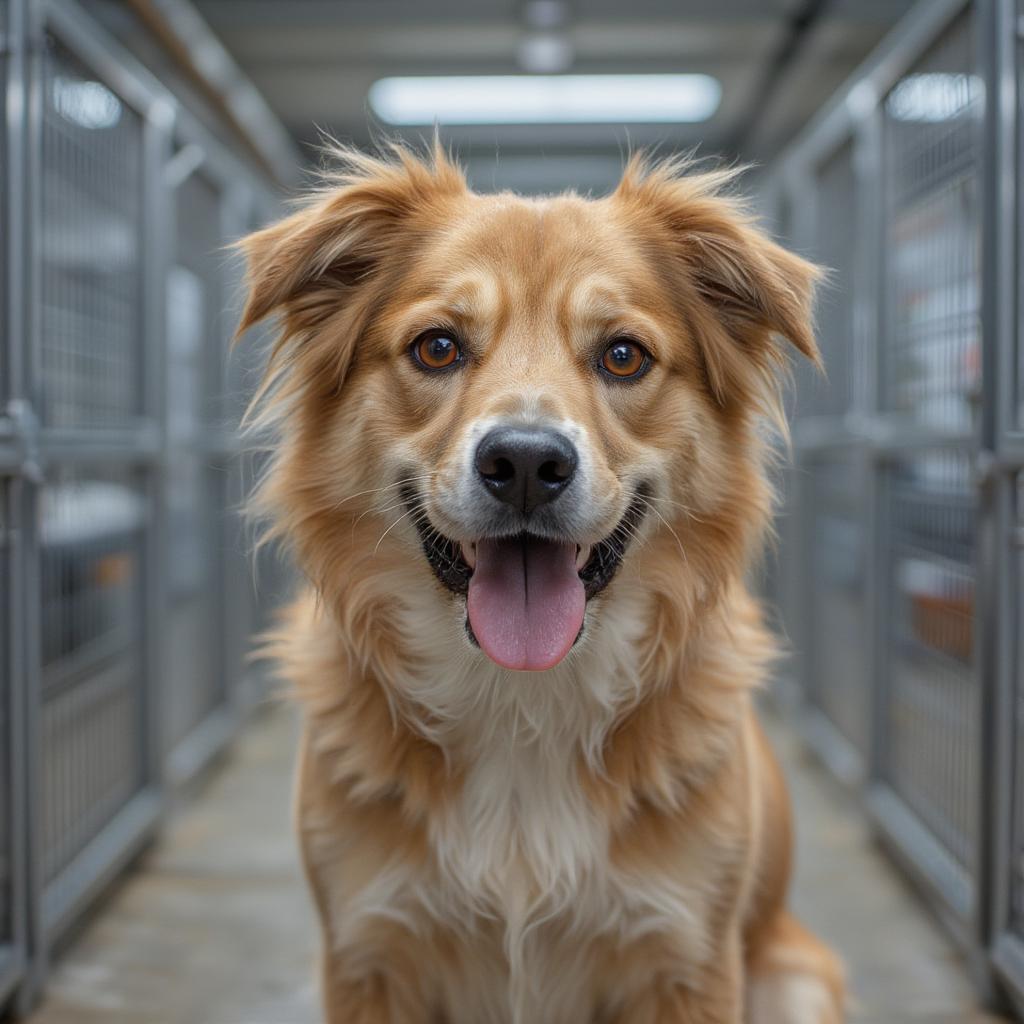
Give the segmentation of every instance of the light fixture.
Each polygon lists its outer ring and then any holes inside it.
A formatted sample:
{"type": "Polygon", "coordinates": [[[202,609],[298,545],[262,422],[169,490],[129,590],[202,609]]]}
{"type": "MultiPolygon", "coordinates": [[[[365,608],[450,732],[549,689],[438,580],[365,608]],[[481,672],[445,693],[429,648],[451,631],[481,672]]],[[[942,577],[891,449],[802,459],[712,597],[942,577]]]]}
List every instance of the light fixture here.
{"type": "Polygon", "coordinates": [[[716,112],[722,95],[719,80],[705,74],[639,74],[635,75],[550,75],[393,77],[378,80],[370,87],[369,102],[376,115],[391,125],[550,124],[589,123],[694,123],[707,120],[716,112]]]}
{"type": "Polygon", "coordinates": [[[524,37],[517,49],[517,60],[520,68],[529,73],[542,74],[552,74],[565,72],[572,64],[574,54],[572,46],[567,36],[559,33],[533,33],[524,37]]]}
{"type": "Polygon", "coordinates": [[[63,117],[80,127],[93,130],[113,128],[121,120],[122,105],[115,95],[100,82],[57,76],[52,80],[52,101],[54,109],[63,117]]]}
{"type": "Polygon", "coordinates": [[[524,20],[530,28],[542,30],[551,30],[563,26],[567,20],[568,14],[565,3],[560,0],[529,0],[524,5],[524,20]]]}
{"type": "Polygon", "coordinates": [[[961,73],[931,72],[912,74],[899,81],[886,98],[886,110],[892,119],[906,122],[937,123],[953,119],[961,115],[982,94],[983,85],[979,76],[961,73]]]}

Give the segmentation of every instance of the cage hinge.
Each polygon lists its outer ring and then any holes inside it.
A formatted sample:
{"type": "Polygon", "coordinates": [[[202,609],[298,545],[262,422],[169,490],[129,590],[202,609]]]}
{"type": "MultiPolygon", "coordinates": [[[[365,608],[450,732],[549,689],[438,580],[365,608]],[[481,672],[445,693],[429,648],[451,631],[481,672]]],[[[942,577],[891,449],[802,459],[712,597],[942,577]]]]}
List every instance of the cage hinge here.
{"type": "Polygon", "coordinates": [[[41,484],[44,479],[39,443],[39,420],[31,404],[23,399],[11,399],[4,409],[5,432],[13,439],[18,451],[18,463],[17,468],[20,475],[34,484],[41,484]]]}
{"type": "Polygon", "coordinates": [[[997,474],[999,466],[996,456],[990,451],[983,449],[976,452],[974,457],[971,474],[975,487],[983,488],[990,484],[997,474]]]}

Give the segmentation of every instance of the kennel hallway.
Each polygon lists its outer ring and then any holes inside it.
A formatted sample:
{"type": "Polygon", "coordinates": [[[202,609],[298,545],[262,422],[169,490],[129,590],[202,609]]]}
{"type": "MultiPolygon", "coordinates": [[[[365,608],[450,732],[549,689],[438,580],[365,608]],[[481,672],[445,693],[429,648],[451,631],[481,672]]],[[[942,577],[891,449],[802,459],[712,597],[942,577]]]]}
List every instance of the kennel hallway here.
{"type": "Polygon", "coordinates": [[[790,650],[762,700],[795,795],[799,844],[795,905],[850,964],[853,1020],[886,1024],[1024,1019],[1024,696],[1021,473],[1024,468],[1024,342],[1021,338],[1024,0],[495,0],[95,0],[0,0],[0,117],[0,770],[0,1018],[44,1024],[297,1024],[317,1021],[313,960],[316,933],[287,816],[296,722],[248,650],[295,584],[293,571],[271,550],[252,556],[252,534],[239,513],[263,462],[258,439],[242,439],[238,422],[258,382],[265,336],[230,347],[239,311],[241,267],[229,244],[279,216],[315,171],[320,132],[366,147],[383,133],[418,141],[435,123],[479,190],[604,192],[613,187],[630,146],[750,163],[742,185],[779,241],[830,268],[816,316],[827,376],[798,370],[788,397],[793,450],[779,477],[778,540],[756,581],[790,650]],[[497,82],[579,76],[589,83],[570,109],[517,110],[497,82]],[[636,90],[645,73],[680,91],[674,113],[636,90]],[[474,114],[462,75],[499,90],[474,114]]]}

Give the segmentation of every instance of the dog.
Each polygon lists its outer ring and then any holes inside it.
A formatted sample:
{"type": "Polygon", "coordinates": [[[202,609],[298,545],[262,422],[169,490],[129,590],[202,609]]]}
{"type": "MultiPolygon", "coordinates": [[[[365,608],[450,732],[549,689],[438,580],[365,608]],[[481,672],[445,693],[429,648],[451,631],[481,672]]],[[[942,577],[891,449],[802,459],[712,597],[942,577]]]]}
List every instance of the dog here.
{"type": "Polygon", "coordinates": [[[304,865],[322,926],[322,1000],[329,1024],[830,1024],[844,1019],[843,977],[838,959],[786,910],[792,827],[785,785],[754,714],[753,697],[777,651],[745,579],[770,527],[772,423],[781,424],[780,380],[791,348],[818,363],[810,313],[818,269],[767,239],[734,193],[735,172],[632,157],[615,192],[600,198],[476,194],[438,142],[420,152],[396,144],[373,156],[346,150],[297,212],[243,240],[249,290],[240,331],[276,314],[279,328],[251,422],[278,437],[256,504],[272,539],[286,542],[309,583],[266,644],[304,712],[294,809],[304,865]]]}

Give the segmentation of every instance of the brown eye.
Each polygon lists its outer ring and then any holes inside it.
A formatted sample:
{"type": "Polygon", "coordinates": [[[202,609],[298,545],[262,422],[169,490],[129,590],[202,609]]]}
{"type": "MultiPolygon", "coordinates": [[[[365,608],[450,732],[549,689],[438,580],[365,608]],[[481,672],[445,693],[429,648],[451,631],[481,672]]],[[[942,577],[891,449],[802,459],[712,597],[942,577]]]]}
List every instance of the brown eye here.
{"type": "Polygon", "coordinates": [[[626,338],[617,338],[609,344],[602,355],[601,367],[607,374],[620,379],[636,378],[643,374],[650,365],[650,356],[638,343],[626,338]]]}
{"type": "Polygon", "coordinates": [[[420,335],[413,343],[411,350],[414,359],[425,369],[435,371],[451,369],[462,360],[462,351],[456,339],[450,333],[441,331],[430,331],[420,335]]]}

